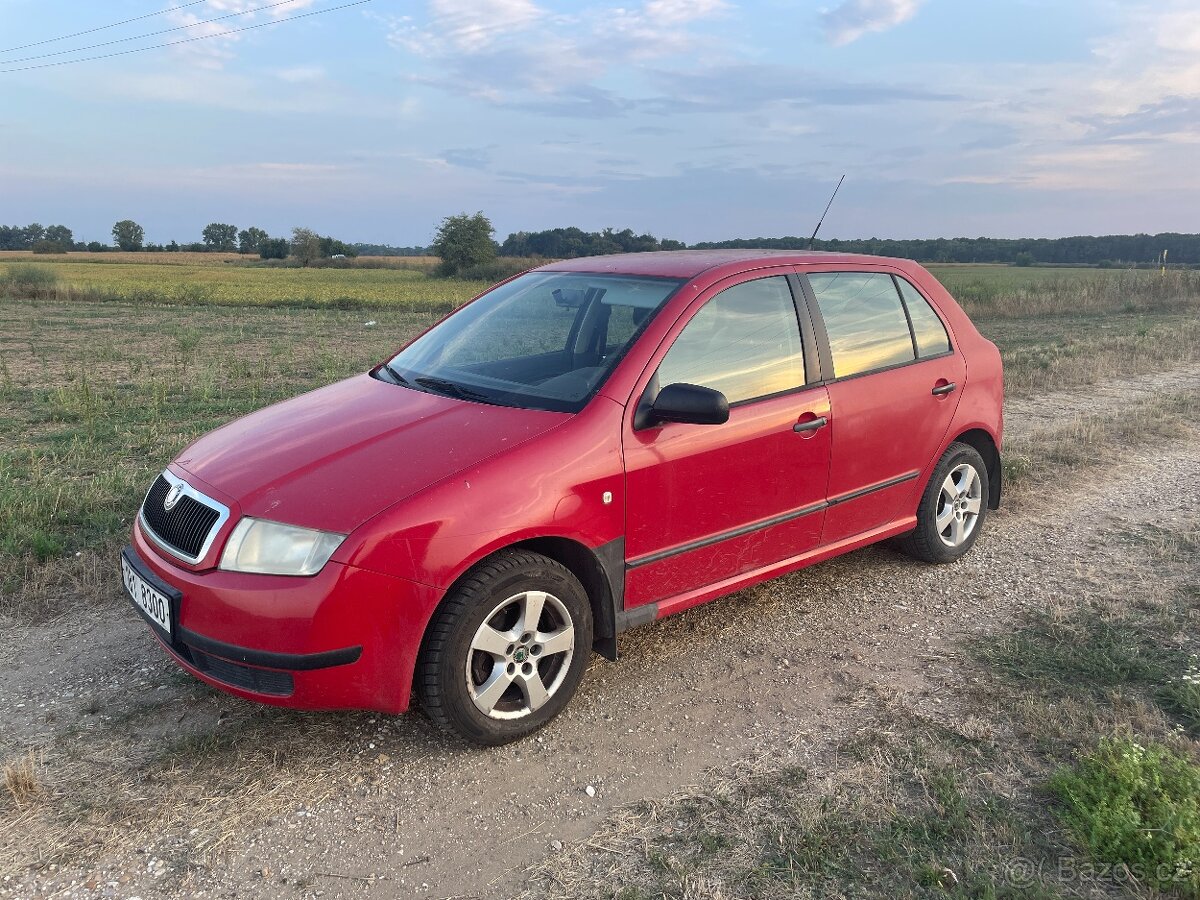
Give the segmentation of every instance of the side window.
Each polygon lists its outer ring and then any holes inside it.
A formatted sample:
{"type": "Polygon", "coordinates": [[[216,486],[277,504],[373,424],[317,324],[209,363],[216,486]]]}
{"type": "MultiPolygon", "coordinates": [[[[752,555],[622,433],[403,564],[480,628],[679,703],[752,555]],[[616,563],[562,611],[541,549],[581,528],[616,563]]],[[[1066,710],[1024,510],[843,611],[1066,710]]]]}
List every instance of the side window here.
{"type": "Polygon", "coordinates": [[[947,331],[937,314],[925,299],[909,281],[897,276],[896,281],[899,287],[909,314],[919,356],[926,357],[948,352],[951,348],[947,331]]]}
{"type": "Polygon", "coordinates": [[[696,313],[677,338],[660,365],[657,375],[661,386],[682,382],[708,387],[723,392],[730,403],[766,396],[802,386],[805,382],[802,342],[790,288],[784,276],[773,276],[736,285],[721,292],[696,313]]]}
{"type": "Polygon", "coordinates": [[[835,377],[840,378],[914,360],[915,355],[907,318],[895,285],[888,274],[843,272],[809,274],[808,278],[816,297],[826,328],[832,354],[835,377]]]}

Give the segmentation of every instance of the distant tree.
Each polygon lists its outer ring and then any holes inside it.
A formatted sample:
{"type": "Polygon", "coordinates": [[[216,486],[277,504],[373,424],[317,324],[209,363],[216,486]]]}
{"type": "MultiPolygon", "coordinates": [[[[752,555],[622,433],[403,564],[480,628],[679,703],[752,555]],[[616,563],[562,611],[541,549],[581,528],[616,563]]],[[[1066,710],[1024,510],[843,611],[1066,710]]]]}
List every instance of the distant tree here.
{"type": "Polygon", "coordinates": [[[23,249],[30,249],[39,242],[45,239],[46,230],[40,223],[33,223],[22,229],[23,237],[23,249]]]}
{"type": "Polygon", "coordinates": [[[352,258],[358,255],[356,249],[352,246],[346,244],[339,240],[326,236],[322,236],[319,241],[319,249],[321,257],[345,256],[352,258]]]}
{"type": "Polygon", "coordinates": [[[530,256],[552,258],[570,258],[604,254],[686,249],[685,243],[673,240],[661,240],[649,234],[636,235],[630,227],[619,231],[609,227],[600,232],[585,232],[575,227],[549,229],[538,232],[517,232],[509,235],[500,247],[500,256],[530,256]]]}
{"type": "Polygon", "coordinates": [[[144,228],[132,220],[121,220],[114,224],[112,233],[116,246],[123,251],[136,251],[141,249],[144,239],[144,228]]]}
{"type": "Polygon", "coordinates": [[[446,217],[439,226],[430,248],[442,261],[439,267],[440,274],[453,276],[468,268],[492,262],[497,254],[497,246],[492,237],[495,229],[489,219],[480,211],[473,215],[465,213],[446,217]]]}
{"type": "Polygon", "coordinates": [[[250,227],[238,233],[238,252],[242,254],[254,254],[259,252],[260,244],[269,237],[265,231],[256,227],[250,227]]]}
{"type": "Polygon", "coordinates": [[[36,254],[65,254],[68,250],[70,246],[43,239],[33,244],[32,251],[36,254]]]}
{"type": "Polygon", "coordinates": [[[297,259],[303,266],[307,266],[314,260],[320,258],[320,237],[316,232],[306,228],[296,227],[293,231],[290,246],[291,255],[297,259]]]}
{"type": "Polygon", "coordinates": [[[217,252],[233,252],[236,248],[238,236],[237,226],[223,223],[211,223],[203,229],[202,236],[207,249],[217,252]]]}
{"type": "Polygon", "coordinates": [[[103,252],[109,249],[108,246],[96,241],[91,241],[86,245],[86,249],[90,252],[103,252]]]}
{"type": "Polygon", "coordinates": [[[45,229],[44,240],[49,242],[60,245],[65,249],[70,249],[74,242],[73,233],[71,229],[62,225],[53,225],[45,229]]]}
{"type": "Polygon", "coordinates": [[[1032,254],[1026,251],[1023,251],[1016,254],[1013,260],[1013,265],[1020,267],[1028,267],[1033,266],[1036,260],[1032,254]]]}
{"type": "Polygon", "coordinates": [[[261,259],[285,259],[288,255],[290,247],[289,241],[283,238],[271,238],[267,237],[260,241],[258,247],[258,252],[261,259]]]}
{"type": "Polygon", "coordinates": [[[169,252],[178,252],[180,248],[179,244],[173,239],[167,246],[166,244],[165,250],[169,252]]]}
{"type": "Polygon", "coordinates": [[[396,246],[392,245],[363,243],[359,242],[351,245],[359,256],[369,257],[374,256],[426,256],[431,255],[427,247],[419,246],[396,246]]]}

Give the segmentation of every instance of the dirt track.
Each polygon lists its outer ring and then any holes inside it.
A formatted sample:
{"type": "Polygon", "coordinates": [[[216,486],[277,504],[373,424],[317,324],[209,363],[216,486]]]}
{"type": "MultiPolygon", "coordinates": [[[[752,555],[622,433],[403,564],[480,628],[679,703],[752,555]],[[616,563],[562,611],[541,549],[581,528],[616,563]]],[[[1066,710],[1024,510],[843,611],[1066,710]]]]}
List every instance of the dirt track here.
{"type": "MultiPolygon", "coordinates": [[[[1016,510],[993,515],[975,551],[954,567],[925,567],[883,548],[868,549],[624,635],[620,663],[596,659],[567,714],[535,738],[498,750],[468,749],[440,736],[419,714],[393,719],[363,714],[298,716],[269,712],[209,691],[176,674],[135,617],[121,606],[32,628],[6,627],[0,634],[0,754],[10,756],[21,747],[71,744],[115,750],[127,738],[133,754],[183,733],[201,738],[251,722],[253,738],[276,740],[290,779],[277,790],[246,793],[246,800],[271,808],[270,818],[250,816],[213,849],[208,832],[190,835],[186,809],[161,836],[115,847],[92,865],[41,872],[0,872],[0,896],[151,896],[502,897],[518,892],[528,866],[570,841],[586,839],[602,818],[621,804],[661,796],[703,779],[705,771],[765,750],[786,758],[809,759],[854,718],[865,697],[882,690],[934,715],[956,677],[948,641],[965,632],[1001,626],[1021,604],[1044,605],[1059,592],[1086,592],[1091,577],[1110,571],[1120,552],[1100,536],[1119,522],[1154,521],[1165,527],[1196,511],[1197,497],[1178,497],[1177,485],[1200,470],[1200,447],[1191,442],[1133,450],[1118,468],[1063,485],[1016,510]],[[1054,500],[1065,502],[1072,515],[1063,519],[1054,500]]],[[[1115,411],[1138,390],[1197,389],[1200,372],[1192,369],[1009,405],[1008,427],[1026,435],[1061,422],[1053,411],[1115,411]]],[[[214,789],[205,810],[236,803],[214,789]]],[[[153,787],[127,780],[121,789],[153,795],[153,787]]]]}

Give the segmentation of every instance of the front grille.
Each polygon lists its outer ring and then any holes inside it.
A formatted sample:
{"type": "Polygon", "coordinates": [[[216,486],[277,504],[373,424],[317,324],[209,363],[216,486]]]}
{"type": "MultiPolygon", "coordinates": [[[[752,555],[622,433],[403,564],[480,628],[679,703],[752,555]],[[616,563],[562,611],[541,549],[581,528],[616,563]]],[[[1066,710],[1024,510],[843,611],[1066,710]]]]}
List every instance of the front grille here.
{"type": "Polygon", "coordinates": [[[194,666],[200,671],[214,679],[233,686],[258,693],[280,696],[290,696],[294,689],[294,681],[291,673],[256,668],[232,662],[190,647],[188,651],[194,666]]]}
{"type": "Polygon", "coordinates": [[[221,511],[208,505],[187,494],[181,495],[170,511],[165,508],[164,501],[173,486],[164,475],[160,475],[149,490],[142,508],[142,515],[144,523],[159,541],[191,561],[198,561],[206,547],[208,537],[221,516],[221,511]]]}

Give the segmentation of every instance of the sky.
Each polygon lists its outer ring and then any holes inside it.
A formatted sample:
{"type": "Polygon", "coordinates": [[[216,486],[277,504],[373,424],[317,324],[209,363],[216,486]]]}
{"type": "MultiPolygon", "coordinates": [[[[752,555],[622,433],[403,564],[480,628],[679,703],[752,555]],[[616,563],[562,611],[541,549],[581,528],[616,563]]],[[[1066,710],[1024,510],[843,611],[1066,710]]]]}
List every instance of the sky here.
{"type": "Polygon", "coordinates": [[[689,242],[810,233],[840,175],[847,180],[822,229],[822,237],[1027,237],[1200,230],[1200,4],[1192,0],[1059,0],[829,0],[825,4],[776,0],[431,0],[427,2],[322,0],[106,0],[0,0],[0,224],[68,224],[78,239],[110,242],[112,222],[129,217],[144,225],[148,241],[196,241],[209,221],[254,225],[280,236],[301,225],[349,241],[425,245],[444,215],[483,210],[501,238],[513,231],[568,226],[626,228],[689,242]]]}

